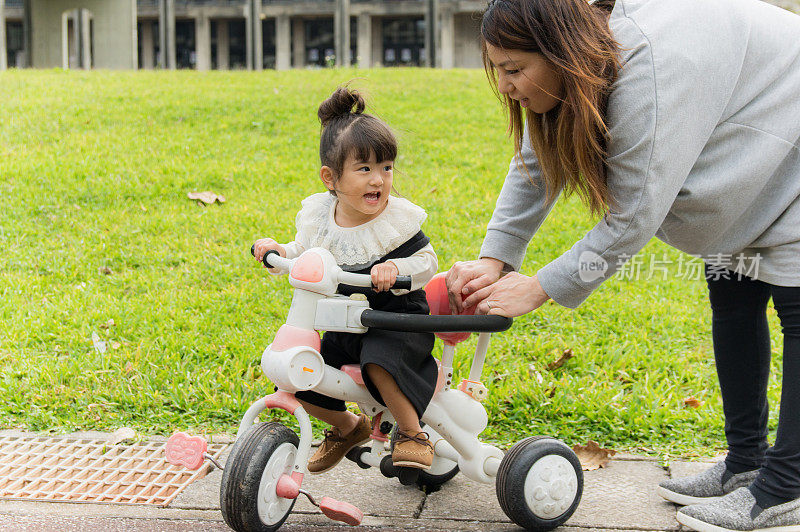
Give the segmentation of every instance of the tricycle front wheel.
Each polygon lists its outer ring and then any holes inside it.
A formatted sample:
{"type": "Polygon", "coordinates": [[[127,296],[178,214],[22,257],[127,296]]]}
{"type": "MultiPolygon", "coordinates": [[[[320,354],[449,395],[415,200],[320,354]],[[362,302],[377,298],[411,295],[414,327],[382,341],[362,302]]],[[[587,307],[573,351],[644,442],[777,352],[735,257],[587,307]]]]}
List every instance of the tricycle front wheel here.
{"type": "Polygon", "coordinates": [[[291,474],[294,464],[299,440],[295,433],[279,422],[257,423],[237,440],[227,460],[220,488],[220,501],[222,513],[226,523],[237,532],[272,532],[278,530],[292,510],[295,500],[282,498],[277,495],[276,488],[278,480],[283,474],[291,474]]]}
{"type": "Polygon", "coordinates": [[[565,523],[578,507],[583,489],[583,475],[581,465],[575,453],[566,445],[557,439],[539,436],[527,438],[514,445],[504,457],[499,467],[496,480],[496,490],[499,503],[505,513],[513,522],[527,530],[540,532],[553,529],[565,523]]]}

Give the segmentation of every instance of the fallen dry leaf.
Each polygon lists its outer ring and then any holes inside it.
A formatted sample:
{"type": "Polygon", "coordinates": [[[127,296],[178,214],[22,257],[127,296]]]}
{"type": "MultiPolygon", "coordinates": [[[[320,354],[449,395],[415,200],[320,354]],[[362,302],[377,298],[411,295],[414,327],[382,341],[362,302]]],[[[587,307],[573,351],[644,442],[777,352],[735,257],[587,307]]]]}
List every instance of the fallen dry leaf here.
{"type": "Polygon", "coordinates": [[[590,471],[605,467],[613,455],[618,452],[614,450],[601,448],[595,441],[589,440],[585,446],[576,445],[572,448],[581,462],[582,469],[585,471],[590,471]]]}
{"type": "Polygon", "coordinates": [[[693,396],[688,397],[683,400],[684,405],[690,407],[694,408],[698,408],[704,405],[706,403],[705,402],[693,396]]]}
{"type": "Polygon", "coordinates": [[[223,203],[226,201],[224,197],[213,192],[209,191],[203,192],[189,192],[187,195],[188,199],[197,200],[207,205],[210,205],[216,202],[223,203]]]}
{"type": "Polygon", "coordinates": [[[115,323],[113,319],[109,319],[106,323],[100,324],[99,328],[100,327],[102,329],[108,329],[115,326],[115,323]]]}
{"type": "Polygon", "coordinates": [[[102,274],[109,275],[113,274],[113,272],[108,266],[104,266],[100,268],[99,267],[98,272],[102,274]]]}
{"type": "Polygon", "coordinates": [[[126,440],[134,439],[136,436],[136,432],[132,428],[126,427],[121,427],[115,431],[112,435],[112,444],[117,444],[122,442],[126,440]]]}
{"type": "Polygon", "coordinates": [[[559,359],[553,362],[552,362],[547,365],[547,370],[552,371],[563,366],[566,361],[574,357],[574,355],[571,349],[565,349],[559,359]]]}

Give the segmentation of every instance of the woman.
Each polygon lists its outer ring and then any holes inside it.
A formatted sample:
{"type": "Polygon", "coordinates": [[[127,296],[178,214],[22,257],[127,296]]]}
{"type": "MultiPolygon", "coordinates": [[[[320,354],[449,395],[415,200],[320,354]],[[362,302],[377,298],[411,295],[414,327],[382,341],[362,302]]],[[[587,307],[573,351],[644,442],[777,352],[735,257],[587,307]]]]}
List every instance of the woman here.
{"type": "Polygon", "coordinates": [[[663,482],[658,491],[671,501],[688,505],[678,512],[678,521],[698,530],[753,530],[787,526],[800,531],[800,192],[800,17],[756,0],[602,0],[590,5],[584,0],[492,0],[484,14],[481,31],[487,73],[506,104],[517,150],[486,233],[479,260],[454,264],[447,277],[453,310],[477,304],[477,312],[517,316],[533,311],[549,299],[574,309],[654,236],[681,250],[704,257],[712,311],[712,335],[723,399],[729,453],[724,461],[698,476],[663,482]],[[592,213],[604,214],[599,223],[568,251],[530,277],[518,273],[527,246],[562,190],[579,195],[592,213]],[[784,333],[784,370],[781,412],[775,446],[767,449],[767,385],[770,351],[765,305],[772,296],[784,333]]]}

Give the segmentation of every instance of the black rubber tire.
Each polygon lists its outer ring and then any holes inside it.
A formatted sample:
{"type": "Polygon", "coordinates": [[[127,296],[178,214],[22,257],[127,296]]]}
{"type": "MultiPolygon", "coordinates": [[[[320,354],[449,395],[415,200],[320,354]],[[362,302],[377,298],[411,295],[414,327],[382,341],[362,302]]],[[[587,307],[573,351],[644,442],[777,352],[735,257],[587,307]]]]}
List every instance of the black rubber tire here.
{"type": "Polygon", "coordinates": [[[370,448],[366,446],[358,446],[349,450],[346,454],[346,458],[352,461],[362,469],[368,469],[372,467],[363,461],[360,456],[365,452],[369,452],[370,448]]]}
{"type": "Polygon", "coordinates": [[[499,503],[505,514],[515,523],[526,530],[539,532],[551,530],[565,523],[572,515],[579,505],[583,489],[583,474],[581,464],[573,451],[557,439],[544,436],[534,436],[518,442],[505,455],[499,467],[496,480],[496,490],[499,503]],[[526,501],[524,490],[525,483],[528,473],[537,461],[549,455],[556,455],[565,458],[571,465],[577,478],[577,491],[570,506],[561,514],[553,518],[543,518],[535,514],[526,501]]]}
{"type": "MultiPolygon", "coordinates": [[[[447,472],[439,474],[432,474],[425,470],[421,471],[415,483],[419,488],[427,493],[431,493],[436,491],[444,484],[456,476],[459,472],[459,468],[457,464],[447,472]]],[[[393,450],[395,442],[397,429],[395,425],[391,432],[390,441],[390,449],[393,450]]],[[[425,423],[420,423],[421,427],[424,429],[425,423]]]]}
{"type": "Polygon", "coordinates": [[[262,475],[274,451],[284,443],[290,443],[296,447],[299,443],[298,436],[291,430],[278,422],[262,422],[255,425],[237,439],[226,462],[220,487],[220,505],[225,522],[236,532],[273,532],[280,528],[295,505],[293,500],[282,519],[271,525],[264,524],[259,516],[257,498],[262,475]]]}

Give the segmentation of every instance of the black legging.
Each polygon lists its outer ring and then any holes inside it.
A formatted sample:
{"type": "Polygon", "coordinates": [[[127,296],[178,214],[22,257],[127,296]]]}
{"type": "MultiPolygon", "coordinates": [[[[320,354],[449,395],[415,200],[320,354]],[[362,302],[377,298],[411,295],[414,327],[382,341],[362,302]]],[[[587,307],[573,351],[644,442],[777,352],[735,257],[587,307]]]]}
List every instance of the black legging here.
{"type": "Polygon", "coordinates": [[[769,494],[786,498],[800,497],[800,287],[785,287],[773,285],[724,270],[729,280],[707,266],[706,273],[712,311],[712,333],[717,370],[720,383],[725,419],[725,430],[729,451],[726,461],[742,468],[761,469],[756,484],[769,494]],[[770,296],[779,317],[784,336],[782,389],[779,421],[775,445],[769,449],[767,442],[769,410],[767,400],[767,390],[770,365],[770,343],[766,309],[770,296]]]}

